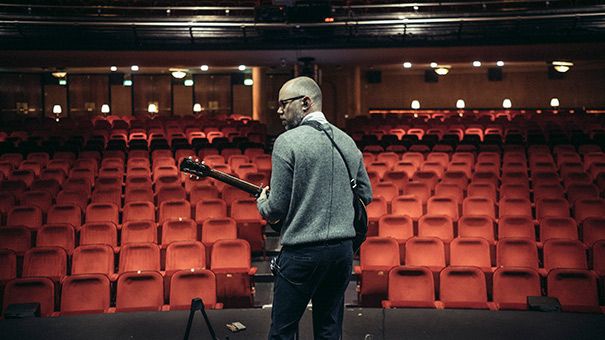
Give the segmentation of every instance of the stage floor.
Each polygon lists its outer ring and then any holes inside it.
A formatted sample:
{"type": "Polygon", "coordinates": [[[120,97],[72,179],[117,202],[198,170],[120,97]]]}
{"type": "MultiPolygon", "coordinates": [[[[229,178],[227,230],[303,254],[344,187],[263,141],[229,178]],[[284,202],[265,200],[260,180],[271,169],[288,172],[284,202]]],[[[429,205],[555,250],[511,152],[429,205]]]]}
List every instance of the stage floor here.
{"type": "MultiPolygon", "coordinates": [[[[398,309],[390,310],[366,308],[346,308],[343,339],[503,339],[605,339],[605,315],[559,313],[459,310],[398,309]]],[[[189,311],[168,312],[148,312],[84,315],[53,318],[6,320],[0,321],[0,339],[6,339],[144,339],[148,340],[183,339],[189,311]]],[[[219,339],[265,339],[270,325],[271,308],[258,309],[243,309],[207,311],[219,339]],[[236,321],[243,323],[248,329],[238,333],[231,333],[224,325],[236,321]]],[[[211,339],[201,315],[198,311],[191,332],[191,339],[211,339]]],[[[307,310],[300,326],[300,339],[312,339],[311,311],[307,310]]]]}

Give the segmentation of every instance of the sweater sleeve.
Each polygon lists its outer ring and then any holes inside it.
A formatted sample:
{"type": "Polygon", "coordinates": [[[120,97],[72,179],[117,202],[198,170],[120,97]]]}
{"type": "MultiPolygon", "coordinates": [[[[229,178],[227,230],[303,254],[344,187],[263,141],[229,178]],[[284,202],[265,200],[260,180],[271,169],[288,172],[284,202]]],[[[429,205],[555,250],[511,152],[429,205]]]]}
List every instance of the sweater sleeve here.
{"type": "Polygon", "coordinates": [[[369,177],[365,168],[363,161],[360,161],[356,179],[357,183],[358,193],[365,205],[369,204],[372,200],[373,195],[369,177]]]}
{"type": "Polygon", "coordinates": [[[293,164],[291,152],[287,146],[287,141],[283,138],[279,138],[275,141],[272,156],[272,171],[270,185],[269,199],[257,201],[257,206],[261,216],[270,222],[276,222],[285,218],[289,209],[293,182],[293,164]]]}

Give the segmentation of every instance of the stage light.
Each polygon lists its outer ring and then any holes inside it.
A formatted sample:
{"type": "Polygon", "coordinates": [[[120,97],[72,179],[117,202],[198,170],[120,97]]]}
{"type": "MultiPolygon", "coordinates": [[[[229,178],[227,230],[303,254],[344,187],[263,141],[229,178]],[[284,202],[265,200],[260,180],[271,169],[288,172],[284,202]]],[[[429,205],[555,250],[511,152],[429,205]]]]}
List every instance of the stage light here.
{"type": "Polygon", "coordinates": [[[431,68],[435,68],[439,65],[435,62],[432,62],[429,64],[431,68]]]}
{"type": "Polygon", "coordinates": [[[64,79],[60,79],[59,81],[59,85],[65,86],[66,84],[67,86],[67,81],[64,79]]]}
{"type": "Polygon", "coordinates": [[[510,99],[506,98],[505,98],[502,103],[503,108],[510,109],[512,107],[512,103],[510,99]]]}
{"type": "Polygon", "coordinates": [[[137,65],[132,65],[131,67],[131,71],[135,71],[133,72],[139,71],[139,66],[137,65]]]}
{"type": "Polygon", "coordinates": [[[497,61],[496,64],[499,68],[500,67],[504,66],[504,62],[502,61],[497,61]]]}
{"type": "Polygon", "coordinates": [[[412,63],[410,62],[404,62],[403,65],[404,68],[408,69],[412,67],[412,63]]]}
{"type": "Polygon", "coordinates": [[[194,81],[191,79],[187,79],[184,81],[184,85],[188,87],[190,87],[194,85],[194,81]]]}
{"type": "Polygon", "coordinates": [[[558,98],[555,97],[550,100],[550,106],[554,108],[556,108],[560,106],[560,102],[558,98]]]}
{"type": "Polygon", "coordinates": [[[209,70],[209,66],[207,65],[203,65],[201,66],[200,67],[201,71],[207,71],[209,70]]]}
{"type": "Polygon", "coordinates": [[[253,79],[248,78],[244,80],[244,85],[248,86],[252,86],[253,84],[253,79]]]}
{"type": "Polygon", "coordinates": [[[58,78],[58,79],[65,78],[67,74],[67,72],[63,71],[56,71],[51,73],[53,77],[58,78]]]}
{"type": "Polygon", "coordinates": [[[462,99],[458,99],[456,103],[456,108],[460,109],[464,109],[465,107],[465,101],[462,99]]]}
{"type": "Polygon", "coordinates": [[[116,67],[118,66],[111,66],[110,69],[112,72],[116,72],[118,68],[116,67]]]}
{"type": "Polygon", "coordinates": [[[481,66],[481,62],[479,61],[473,61],[472,65],[474,66],[472,67],[479,67],[481,66]]]}
{"type": "Polygon", "coordinates": [[[416,110],[420,108],[420,102],[417,100],[413,100],[411,103],[411,108],[416,110]]]}
{"type": "Polygon", "coordinates": [[[133,83],[132,80],[127,79],[123,81],[123,86],[128,86],[126,87],[132,86],[133,83]]]}
{"type": "Polygon", "coordinates": [[[243,65],[239,65],[238,68],[240,71],[244,71],[246,70],[246,66],[242,64],[243,65]]]}

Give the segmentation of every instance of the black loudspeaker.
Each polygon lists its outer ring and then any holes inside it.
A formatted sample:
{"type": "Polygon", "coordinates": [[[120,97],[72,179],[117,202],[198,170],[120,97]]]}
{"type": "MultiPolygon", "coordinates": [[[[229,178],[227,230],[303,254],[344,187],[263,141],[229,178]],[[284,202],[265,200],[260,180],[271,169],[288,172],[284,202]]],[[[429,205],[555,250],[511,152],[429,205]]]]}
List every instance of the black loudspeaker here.
{"type": "Polygon", "coordinates": [[[425,70],[424,78],[426,83],[437,83],[439,79],[437,78],[439,77],[433,69],[428,69],[430,70],[425,70]]]}
{"type": "Polygon", "coordinates": [[[40,317],[40,303],[25,303],[21,304],[9,304],[3,316],[7,319],[15,319],[36,317],[40,317]]]}
{"type": "Polygon", "coordinates": [[[124,74],[122,73],[113,73],[109,75],[109,79],[110,85],[123,85],[124,78],[124,74]]]}
{"type": "Polygon", "coordinates": [[[502,81],[503,77],[503,73],[502,68],[498,67],[491,67],[493,68],[488,68],[488,80],[491,81],[502,81]]]}
{"type": "Polygon", "coordinates": [[[244,73],[235,73],[231,74],[231,84],[234,85],[243,85],[244,83],[245,76],[244,73]]]}
{"type": "Polygon", "coordinates": [[[563,73],[556,71],[552,65],[550,66],[548,66],[548,79],[564,79],[565,73],[563,73]]]}
{"type": "Polygon", "coordinates": [[[374,84],[381,83],[382,79],[382,76],[381,71],[375,70],[371,70],[366,72],[366,79],[367,83],[374,84]]]}

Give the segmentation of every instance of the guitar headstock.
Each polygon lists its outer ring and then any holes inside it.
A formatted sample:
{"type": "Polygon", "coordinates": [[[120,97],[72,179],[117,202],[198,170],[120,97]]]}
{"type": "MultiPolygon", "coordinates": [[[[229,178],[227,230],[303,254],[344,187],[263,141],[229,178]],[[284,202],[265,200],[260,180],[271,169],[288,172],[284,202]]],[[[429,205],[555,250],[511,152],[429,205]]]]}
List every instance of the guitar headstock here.
{"type": "Polygon", "coordinates": [[[197,159],[194,160],[192,157],[183,159],[180,165],[180,171],[188,173],[193,177],[202,178],[200,177],[205,177],[209,175],[212,169],[208,166],[204,164],[204,162],[197,159]]]}

